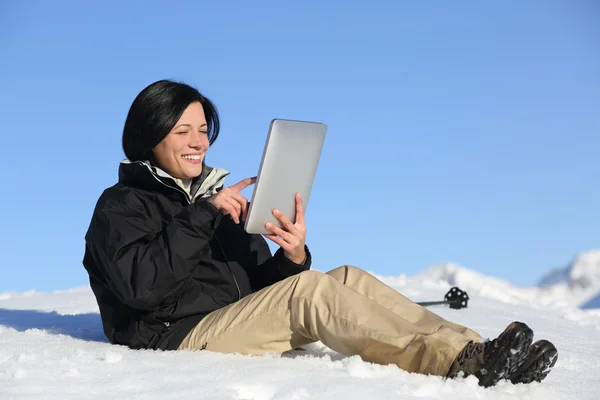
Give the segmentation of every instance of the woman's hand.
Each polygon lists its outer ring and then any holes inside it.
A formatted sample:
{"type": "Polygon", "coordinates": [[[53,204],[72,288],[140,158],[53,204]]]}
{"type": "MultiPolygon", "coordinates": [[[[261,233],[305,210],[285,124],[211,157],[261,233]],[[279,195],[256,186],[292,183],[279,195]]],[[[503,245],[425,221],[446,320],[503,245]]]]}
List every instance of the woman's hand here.
{"type": "Polygon", "coordinates": [[[277,209],[273,210],[273,214],[280,222],[283,228],[282,229],[270,223],[265,224],[266,228],[270,230],[274,234],[266,234],[264,236],[276,243],[281,247],[286,257],[291,261],[297,264],[302,264],[306,257],[305,247],[306,231],[304,216],[304,208],[302,202],[301,196],[298,192],[295,197],[296,203],[296,214],[295,223],[292,223],[291,220],[277,209]]]}
{"type": "Polygon", "coordinates": [[[248,208],[248,201],[240,192],[247,187],[256,182],[256,177],[251,178],[247,178],[231,186],[224,188],[214,195],[208,198],[207,201],[217,208],[222,214],[230,216],[236,224],[239,224],[241,215],[242,220],[246,219],[248,208]]]}

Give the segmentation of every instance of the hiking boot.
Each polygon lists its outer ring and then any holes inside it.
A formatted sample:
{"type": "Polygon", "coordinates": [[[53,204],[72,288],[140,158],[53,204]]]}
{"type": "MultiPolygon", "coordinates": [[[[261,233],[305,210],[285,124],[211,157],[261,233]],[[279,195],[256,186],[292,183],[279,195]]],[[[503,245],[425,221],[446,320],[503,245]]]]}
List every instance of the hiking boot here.
{"type": "Polygon", "coordinates": [[[527,384],[535,381],[540,382],[547,376],[556,363],[558,354],[556,347],[550,342],[546,340],[540,340],[531,345],[523,362],[509,377],[510,381],[514,384],[521,383],[527,384]]]}
{"type": "Polygon", "coordinates": [[[477,377],[480,386],[487,387],[493,386],[499,381],[513,375],[521,365],[533,340],[533,331],[525,324],[521,322],[512,322],[496,339],[480,343],[470,342],[463,348],[451,366],[447,377],[455,379],[461,371],[465,377],[472,375],[477,377]]]}

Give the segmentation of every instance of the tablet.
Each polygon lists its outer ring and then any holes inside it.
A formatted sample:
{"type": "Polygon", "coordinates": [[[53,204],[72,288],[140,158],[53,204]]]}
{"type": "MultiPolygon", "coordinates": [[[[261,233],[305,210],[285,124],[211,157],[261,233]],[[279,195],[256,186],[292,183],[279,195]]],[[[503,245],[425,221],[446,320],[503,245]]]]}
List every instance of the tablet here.
{"type": "Polygon", "coordinates": [[[273,232],[265,228],[265,223],[270,222],[277,226],[282,227],[276,217],[271,213],[275,207],[291,219],[295,223],[295,193],[300,192],[305,211],[306,210],[321,154],[327,129],[324,123],[278,119],[273,119],[270,125],[260,165],[245,224],[246,232],[254,234],[268,234],[273,232]]]}

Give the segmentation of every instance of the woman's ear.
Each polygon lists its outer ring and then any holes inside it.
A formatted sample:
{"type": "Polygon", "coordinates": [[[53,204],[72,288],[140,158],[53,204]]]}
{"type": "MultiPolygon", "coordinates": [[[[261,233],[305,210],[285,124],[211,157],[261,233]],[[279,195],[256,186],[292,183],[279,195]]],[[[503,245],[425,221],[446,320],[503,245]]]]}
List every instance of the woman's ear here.
{"type": "Polygon", "coordinates": [[[156,161],[155,153],[156,155],[154,148],[149,154],[149,159],[155,161],[156,161]]]}
{"type": "Polygon", "coordinates": [[[147,157],[148,160],[152,165],[157,166],[158,166],[157,162],[154,155],[154,149],[150,151],[147,157]]]}

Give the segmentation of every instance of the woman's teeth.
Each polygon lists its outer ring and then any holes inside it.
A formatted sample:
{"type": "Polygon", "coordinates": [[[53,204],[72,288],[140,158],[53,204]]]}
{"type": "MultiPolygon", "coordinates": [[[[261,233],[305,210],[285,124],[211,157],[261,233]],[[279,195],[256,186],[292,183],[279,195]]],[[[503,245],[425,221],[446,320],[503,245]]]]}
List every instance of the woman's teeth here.
{"type": "Polygon", "coordinates": [[[201,156],[199,155],[191,155],[187,156],[181,156],[184,158],[191,160],[200,160],[201,158],[201,156]]]}

